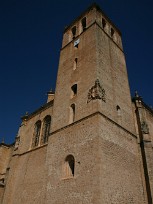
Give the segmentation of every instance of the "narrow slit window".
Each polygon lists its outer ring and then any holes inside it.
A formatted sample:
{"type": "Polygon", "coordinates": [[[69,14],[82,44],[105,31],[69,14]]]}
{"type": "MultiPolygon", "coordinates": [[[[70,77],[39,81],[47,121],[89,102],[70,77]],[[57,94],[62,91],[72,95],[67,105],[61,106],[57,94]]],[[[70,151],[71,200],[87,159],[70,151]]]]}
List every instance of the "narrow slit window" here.
{"type": "Polygon", "coordinates": [[[120,106],[117,105],[116,108],[118,117],[119,116],[121,116],[121,110],[120,106]]]}
{"type": "Polygon", "coordinates": [[[104,29],[106,26],[106,22],[104,18],[102,18],[102,28],[104,29]]]}
{"type": "Polygon", "coordinates": [[[76,36],[76,27],[75,25],[72,29],[73,40],[76,36]]]}
{"type": "Polygon", "coordinates": [[[70,107],[70,115],[69,122],[70,124],[74,122],[75,118],[75,104],[72,104],[70,107]]]}
{"type": "Polygon", "coordinates": [[[84,31],[86,28],[86,17],[84,17],[81,22],[82,24],[82,30],[84,31]]]}
{"type": "Polygon", "coordinates": [[[64,178],[70,178],[74,177],[75,169],[75,160],[73,155],[68,155],[65,160],[64,167],[64,178]]]}
{"type": "Polygon", "coordinates": [[[71,97],[72,95],[72,98],[77,95],[77,84],[74,84],[71,88],[72,93],[71,97]]]}
{"type": "Polygon", "coordinates": [[[113,28],[111,28],[111,37],[113,37],[115,32],[113,28]]]}
{"type": "Polygon", "coordinates": [[[74,63],[73,70],[76,70],[77,68],[78,58],[75,58],[74,63]]]}

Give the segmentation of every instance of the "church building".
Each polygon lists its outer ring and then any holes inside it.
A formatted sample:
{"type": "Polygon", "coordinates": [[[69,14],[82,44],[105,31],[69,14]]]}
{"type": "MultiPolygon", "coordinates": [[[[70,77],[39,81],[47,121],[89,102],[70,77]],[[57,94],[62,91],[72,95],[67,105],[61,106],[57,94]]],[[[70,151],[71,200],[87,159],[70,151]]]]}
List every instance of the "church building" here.
{"type": "Polygon", "coordinates": [[[14,144],[8,145],[4,143],[0,143],[0,204],[153,204],[153,110],[148,106],[144,102],[136,91],[135,96],[132,100],[131,97],[125,59],[120,31],[104,13],[97,4],[93,4],[67,27],[64,30],[57,77],[55,93],[51,91],[48,94],[48,98],[46,103],[32,113],[24,115],[17,135],[14,144]]]}

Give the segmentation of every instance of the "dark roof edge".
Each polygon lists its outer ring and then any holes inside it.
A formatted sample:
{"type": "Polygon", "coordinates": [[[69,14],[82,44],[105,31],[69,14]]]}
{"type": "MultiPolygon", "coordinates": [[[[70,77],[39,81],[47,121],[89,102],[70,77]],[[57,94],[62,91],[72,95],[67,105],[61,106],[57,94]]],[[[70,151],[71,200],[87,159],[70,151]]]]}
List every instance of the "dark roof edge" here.
{"type": "Polygon", "coordinates": [[[74,20],[67,26],[66,27],[64,30],[64,33],[77,21],[83,16],[84,16],[84,14],[88,12],[93,8],[95,7],[97,10],[98,11],[100,11],[110,24],[112,24],[113,27],[117,30],[120,35],[122,35],[121,32],[114,24],[107,16],[105,13],[100,7],[97,3],[94,3],[90,6],[76,18],[74,19],[76,20],[74,20]]]}
{"type": "Polygon", "coordinates": [[[150,112],[153,114],[153,109],[147,105],[147,104],[142,101],[142,105],[150,112]]]}
{"type": "Polygon", "coordinates": [[[54,100],[50,101],[47,103],[43,105],[39,108],[33,112],[28,115],[22,116],[21,119],[24,120],[28,120],[34,116],[38,113],[50,107],[50,106],[54,106],[53,105],[54,100]]]}
{"type": "Polygon", "coordinates": [[[2,146],[9,147],[13,147],[14,145],[14,143],[10,144],[7,144],[2,142],[1,144],[0,142],[0,148],[2,146]]]}

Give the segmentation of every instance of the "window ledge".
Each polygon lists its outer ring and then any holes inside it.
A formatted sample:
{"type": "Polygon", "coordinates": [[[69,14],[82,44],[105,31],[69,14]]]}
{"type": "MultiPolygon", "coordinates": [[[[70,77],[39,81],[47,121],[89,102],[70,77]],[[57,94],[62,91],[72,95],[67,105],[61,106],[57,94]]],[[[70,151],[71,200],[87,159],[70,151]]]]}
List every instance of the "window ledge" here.
{"type": "Polygon", "coordinates": [[[73,176],[69,177],[64,177],[60,179],[62,180],[66,180],[75,179],[75,177],[73,176]]]}

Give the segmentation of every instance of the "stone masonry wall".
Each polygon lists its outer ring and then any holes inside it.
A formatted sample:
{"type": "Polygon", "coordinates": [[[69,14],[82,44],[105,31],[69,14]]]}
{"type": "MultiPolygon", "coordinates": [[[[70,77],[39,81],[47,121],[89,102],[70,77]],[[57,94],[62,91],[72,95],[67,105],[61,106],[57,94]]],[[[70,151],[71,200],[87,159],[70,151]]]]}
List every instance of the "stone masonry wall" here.
{"type": "Polygon", "coordinates": [[[46,158],[47,144],[38,145],[38,146],[34,148],[31,146],[32,142],[35,124],[38,120],[42,120],[42,127],[43,125],[43,120],[46,115],[52,115],[52,106],[42,111],[38,112],[30,118],[22,123],[21,127],[19,129],[18,135],[20,138],[18,149],[13,151],[13,154],[9,166],[10,168],[8,172],[8,176],[6,182],[5,192],[4,195],[3,204],[16,204],[21,203],[26,204],[43,203],[45,202],[46,186],[46,158]]]}
{"type": "Polygon", "coordinates": [[[148,143],[146,141],[145,145],[146,159],[148,167],[149,179],[151,191],[152,197],[153,199],[153,113],[148,110],[144,107],[144,114],[145,120],[148,126],[149,130],[149,134],[144,134],[144,139],[148,139],[152,142],[148,143]]]}
{"type": "Polygon", "coordinates": [[[25,154],[18,156],[17,155],[12,158],[10,165],[9,175],[6,184],[6,188],[5,190],[3,204],[21,204],[19,203],[26,204],[44,204],[45,202],[46,186],[46,153],[47,146],[42,147],[25,154]]]}
{"type": "Polygon", "coordinates": [[[8,169],[7,168],[9,167],[9,163],[11,159],[12,149],[12,147],[10,147],[4,144],[0,144],[0,204],[2,203],[2,200],[5,187],[6,183],[7,173],[8,169]]]}
{"type": "Polygon", "coordinates": [[[98,134],[97,130],[98,126],[97,121],[97,116],[93,116],[92,118],[88,118],[82,121],[79,121],[65,128],[54,133],[50,136],[49,141],[47,155],[48,176],[47,189],[47,204],[75,204],[79,203],[86,204],[101,204],[100,197],[100,182],[99,178],[100,168],[98,150],[98,134]],[[65,177],[63,166],[65,162],[65,158],[70,154],[74,156],[75,160],[75,164],[74,177],[65,177]]]}
{"type": "Polygon", "coordinates": [[[142,204],[146,203],[145,198],[145,189],[143,185],[141,170],[141,163],[138,146],[137,138],[133,135],[106,118],[102,116],[99,116],[99,145],[101,170],[100,172],[101,194],[101,203],[109,204],[111,203],[116,204],[120,203],[125,204],[142,204]]]}
{"type": "Polygon", "coordinates": [[[6,174],[6,170],[8,166],[11,156],[12,150],[12,148],[2,144],[0,146],[0,179],[4,177],[2,176],[6,174]]]}

